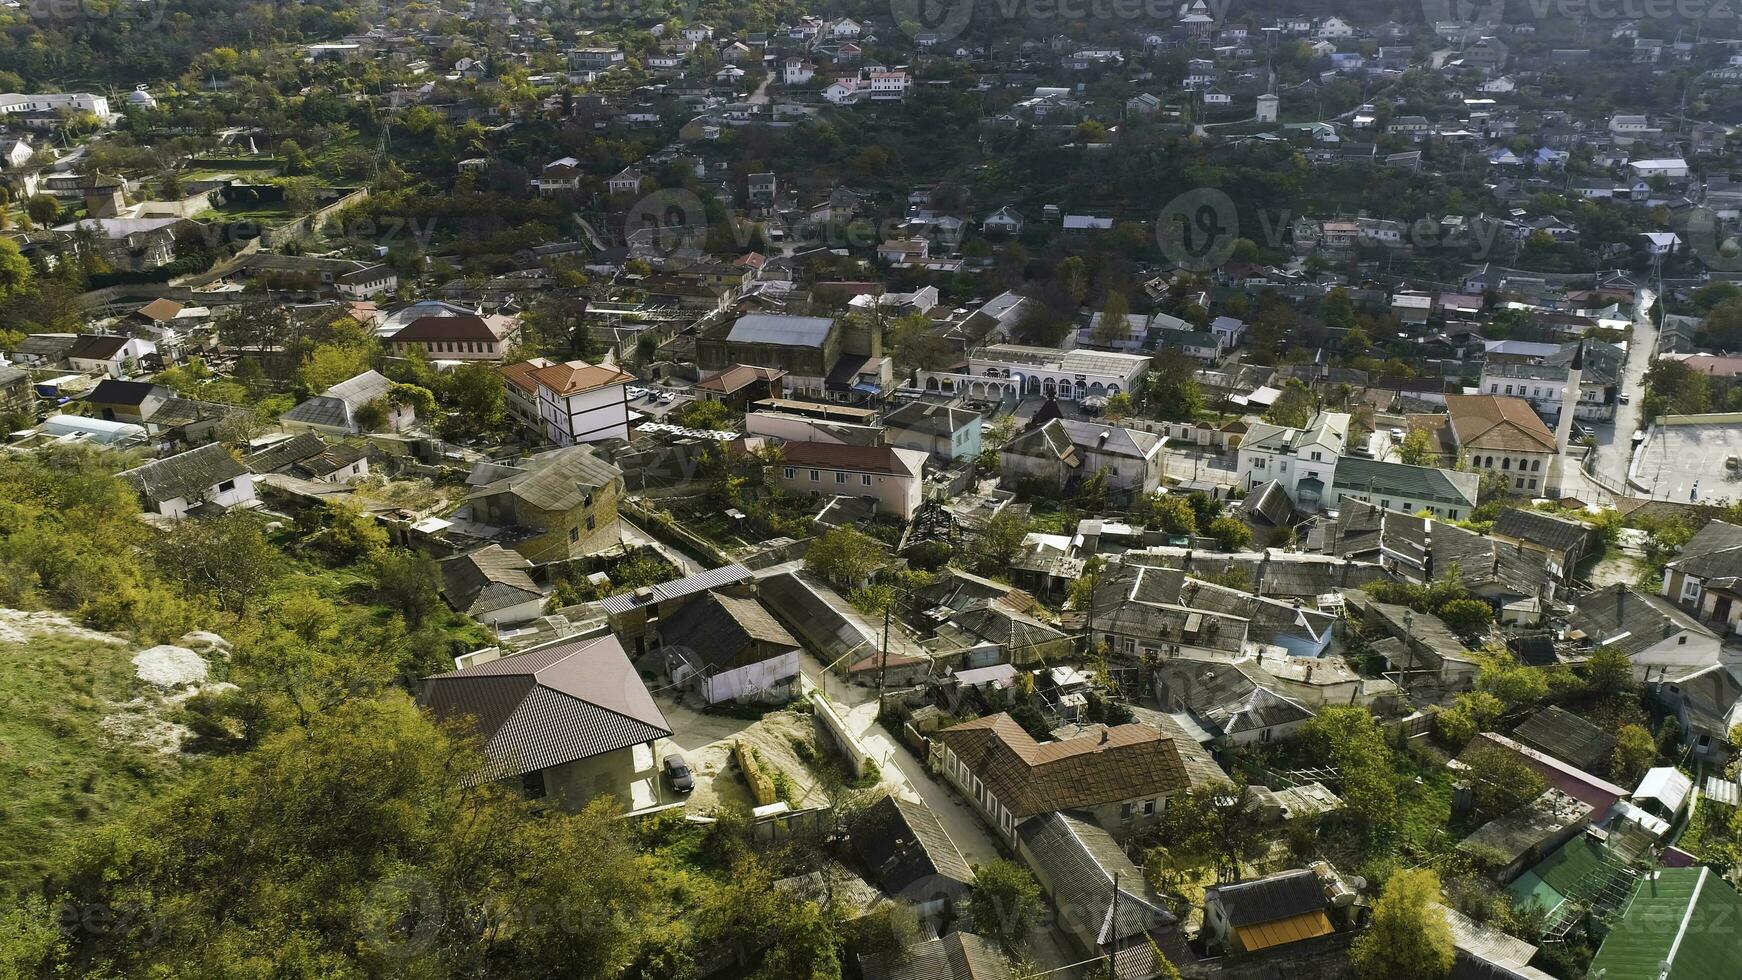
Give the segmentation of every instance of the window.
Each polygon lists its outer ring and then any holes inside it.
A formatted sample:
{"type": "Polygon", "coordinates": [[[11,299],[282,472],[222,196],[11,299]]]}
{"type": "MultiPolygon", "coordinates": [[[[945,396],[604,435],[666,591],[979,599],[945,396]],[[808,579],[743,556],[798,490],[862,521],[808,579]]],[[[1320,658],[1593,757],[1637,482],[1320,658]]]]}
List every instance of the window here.
{"type": "Polygon", "coordinates": [[[1509,395],[1513,394],[1513,385],[1509,384],[1505,386],[1505,394],[1509,395]]]}
{"type": "Polygon", "coordinates": [[[1510,458],[1502,458],[1501,465],[1502,470],[1509,470],[1511,467],[1511,462],[1510,458]]]}
{"type": "Polygon", "coordinates": [[[1528,481],[1528,489],[1534,490],[1537,489],[1538,482],[1534,477],[1528,481]]]}
{"type": "Polygon", "coordinates": [[[1121,818],[1129,820],[1132,816],[1134,811],[1134,805],[1129,802],[1121,804],[1121,818]]]}
{"type": "Polygon", "coordinates": [[[819,482],[820,475],[818,470],[813,469],[808,472],[809,482],[819,482]]]}
{"type": "Polygon", "coordinates": [[[871,486],[873,482],[871,474],[861,474],[862,486],[871,486]]]}
{"type": "Polygon", "coordinates": [[[572,543],[578,542],[580,534],[578,526],[575,528],[571,528],[569,534],[569,541],[572,543]]]}
{"type": "Polygon", "coordinates": [[[1498,383],[1491,383],[1490,388],[1490,394],[1498,394],[1499,387],[1498,383]]]}
{"type": "Polygon", "coordinates": [[[1152,816],[1155,814],[1157,801],[1155,799],[1145,800],[1143,806],[1143,812],[1145,816],[1152,816]]]}
{"type": "Polygon", "coordinates": [[[235,490],[235,480],[227,480],[217,484],[217,491],[220,493],[226,493],[235,490]]]}
{"type": "Polygon", "coordinates": [[[794,479],[796,470],[792,467],[786,467],[784,470],[784,477],[787,479],[794,479]]]}
{"type": "Polygon", "coordinates": [[[1515,488],[1518,489],[1524,489],[1525,482],[1524,478],[1521,477],[1516,479],[1515,488]]]}
{"type": "Polygon", "coordinates": [[[1322,453],[1318,451],[1312,451],[1311,456],[1312,460],[1316,462],[1322,462],[1322,453]]]}
{"type": "Polygon", "coordinates": [[[586,518],[586,526],[588,531],[593,531],[596,527],[596,519],[593,515],[586,518]]]}
{"type": "Polygon", "coordinates": [[[838,484],[845,484],[847,481],[847,473],[838,470],[835,474],[835,482],[838,484]]]}
{"type": "Polygon", "coordinates": [[[522,774],[522,787],[523,795],[528,799],[540,799],[545,797],[547,792],[542,769],[522,774]]]}
{"type": "Polygon", "coordinates": [[[1449,520],[1458,520],[1459,516],[1458,511],[1454,509],[1448,509],[1447,516],[1449,520]]]}
{"type": "Polygon", "coordinates": [[[1532,472],[1540,472],[1542,463],[1541,459],[1533,460],[1532,467],[1532,472]]]}
{"type": "Polygon", "coordinates": [[[1391,505],[1391,501],[1388,499],[1381,499],[1381,509],[1390,509],[1391,505]]]}

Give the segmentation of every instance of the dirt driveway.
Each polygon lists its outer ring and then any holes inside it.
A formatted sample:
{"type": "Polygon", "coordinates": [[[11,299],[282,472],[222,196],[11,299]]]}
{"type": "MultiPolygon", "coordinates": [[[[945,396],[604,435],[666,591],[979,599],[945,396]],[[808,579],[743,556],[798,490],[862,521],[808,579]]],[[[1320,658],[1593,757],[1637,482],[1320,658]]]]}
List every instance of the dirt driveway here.
{"type": "Polygon", "coordinates": [[[793,788],[794,809],[825,804],[830,801],[815,774],[801,761],[793,747],[793,738],[815,742],[815,723],[809,715],[789,709],[772,712],[756,720],[706,713],[662,695],[656,697],[675,735],[658,744],[660,754],[681,751],[695,775],[696,785],[688,800],[689,812],[706,813],[728,803],[752,805],[748,790],[732,759],[733,743],[742,741],[758,752],[761,762],[768,768],[785,773],[793,788]]]}

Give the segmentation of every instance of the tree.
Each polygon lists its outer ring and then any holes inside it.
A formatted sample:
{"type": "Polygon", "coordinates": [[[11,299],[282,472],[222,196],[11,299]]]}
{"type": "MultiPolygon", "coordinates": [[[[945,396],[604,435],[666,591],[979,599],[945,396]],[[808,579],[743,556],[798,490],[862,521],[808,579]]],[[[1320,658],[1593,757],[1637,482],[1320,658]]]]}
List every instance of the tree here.
{"type": "Polygon", "coordinates": [[[899,319],[889,329],[888,340],[898,367],[909,370],[940,370],[946,368],[957,356],[953,345],[935,329],[935,324],[924,314],[910,314],[899,319]]]}
{"type": "Polygon", "coordinates": [[[1638,685],[1635,679],[1632,661],[1624,650],[1614,644],[1595,649],[1585,665],[1587,689],[1594,695],[1605,697],[1630,696],[1637,691],[1638,685]]]}
{"type": "Polygon", "coordinates": [[[318,344],[300,362],[297,379],[298,384],[311,393],[323,392],[337,384],[370,370],[375,354],[374,345],[318,344]]]}
{"type": "Polygon", "coordinates": [[[867,581],[886,561],[886,553],[878,541],[850,527],[836,527],[813,540],[805,556],[806,568],[831,583],[843,586],[857,586],[867,581]]]}
{"type": "Polygon", "coordinates": [[[402,614],[408,626],[414,629],[420,628],[428,617],[441,606],[441,575],[438,565],[432,558],[417,552],[395,549],[374,552],[370,559],[370,569],[375,581],[375,593],[379,600],[402,614]]]}
{"type": "Polygon", "coordinates": [[[1315,405],[1312,393],[1299,378],[1289,378],[1278,397],[1264,416],[1265,420],[1277,425],[1298,428],[1306,426],[1311,420],[1315,405]]]}
{"type": "Polygon", "coordinates": [[[344,503],[329,503],[324,512],[309,512],[317,520],[324,519],[326,526],[312,537],[311,543],[337,564],[345,564],[365,558],[389,546],[389,538],[387,533],[374,518],[354,506],[344,503]]]}
{"type": "Polygon", "coordinates": [[[1121,391],[1109,397],[1104,412],[1105,416],[1112,421],[1121,421],[1132,413],[1133,405],[1133,400],[1127,392],[1121,391]]]}
{"type": "Polygon", "coordinates": [[[1650,731],[1640,724],[1625,724],[1615,732],[1616,741],[1609,760],[1611,778],[1623,785],[1634,785],[1657,760],[1657,744],[1650,731]]]}
{"type": "Polygon", "coordinates": [[[1428,465],[1434,454],[1431,440],[1424,429],[1412,428],[1405,436],[1403,441],[1398,448],[1400,458],[1403,463],[1410,465],[1428,465]]]}
{"type": "Polygon", "coordinates": [[[59,217],[61,209],[58,200],[49,194],[38,194],[31,197],[26,204],[26,212],[32,222],[39,226],[46,227],[53,225],[59,217]]]}
{"type": "Polygon", "coordinates": [[[1158,353],[1152,358],[1146,391],[1149,402],[1162,419],[1191,421],[1205,409],[1205,401],[1201,387],[1195,379],[1196,365],[1179,350],[1169,349],[1158,353]]]}
{"type": "Polygon", "coordinates": [[[1252,542],[1252,531],[1245,523],[1230,515],[1221,515],[1212,520],[1207,529],[1208,534],[1216,539],[1224,551],[1236,551],[1248,547],[1252,542]]]}
{"type": "Polygon", "coordinates": [[[1467,638],[1478,636],[1493,622],[1493,611],[1487,603],[1474,598],[1458,598],[1446,602],[1438,608],[1437,615],[1455,632],[1467,638]]]}
{"type": "Polygon", "coordinates": [[[0,237],[0,301],[6,301],[29,292],[35,279],[35,272],[29,261],[21,253],[17,244],[13,239],[0,237]]]}
{"type": "Polygon", "coordinates": [[[1528,805],[1546,790],[1546,783],[1540,774],[1514,752],[1495,746],[1483,745],[1464,754],[1459,760],[1468,766],[1473,799],[1473,815],[1477,821],[1485,822],[1528,805]]]}
{"type": "Polygon", "coordinates": [[[975,566],[988,574],[1006,574],[1012,562],[1020,551],[1022,543],[1028,532],[1028,520],[1007,510],[1003,510],[990,518],[975,539],[975,566]]]}
{"type": "Polygon", "coordinates": [[[1126,337],[1128,326],[1129,303],[1123,293],[1110,291],[1107,296],[1093,336],[1095,342],[1108,346],[1118,344],[1126,337]]]}
{"type": "Polygon", "coordinates": [[[705,399],[699,399],[689,403],[677,414],[680,424],[696,429],[719,430],[724,429],[729,425],[730,413],[723,403],[705,399]]]}
{"type": "Polygon", "coordinates": [[[1183,535],[1195,534],[1197,530],[1196,513],[1186,497],[1176,494],[1168,494],[1150,498],[1154,501],[1151,512],[1152,516],[1146,524],[1157,528],[1170,534],[1183,535]]]}
{"type": "Polygon", "coordinates": [[[1241,783],[1217,783],[1193,789],[1183,795],[1169,800],[1158,822],[1158,838],[1166,842],[1167,855],[1172,861],[1210,869],[1219,880],[1238,880],[1243,877],[1243,866],[1267,853],[1270,841],[1262,831],[1262,817],[1256,796],[1241,783]]]}
{"type": "MultiPolygon", "coordinates": [[[[403,693],[354,699],[312,716],[309,725],[269,734],[253,750],[187,770],[187,777],[84,840],[53,876],[54,889],[77,908],[176,910],[151,917],[149,943],[137,929],[82,929],[66,933],[78,971],[120,976],[236,976],[256,973],[263,963],[286,975],[363,976],[561,975],[586,980],[617,978],[635,953],[642,904],[659,899],[636,857],[629,830],[607,801],[570,816],[554,812],[536,818],[499,783],[463,778],[485,770],[477,747],[435,726],[403,693]]],[[[64,971],[29,969],[26,976],[64,971]]]]}
{"type": "Polygon", "coordinates": [[[387,397],[377,397],[368,401],[357,407],[354,420],[360,431],[367,433],[379,432],[386,427],[391,416],[392,406],[387,397]]]}
{"type": "Polygon", "coordinates": [[[148,552],[155,568],[186,591],[209,596],[223,609],[242,614],[283,571],[283,558],[263,535],[260,522],[246,513],[232,511],[211,519],[176,521],[172,528],[153,540],[148,552]]]}
{"type": "Polygon", "coordinates": [[[1021,940],[1042,911],[1040,887],[1026,867],[1011,861],[1001,859],[975,867],[975,887],[969,904],[975,929],[979,934],[995,936],[1007,945],[1021,940]]]}
{"type": "Polygon", "coordinates": [[[462,431],[464,435],[473,436],[500,433],[506,424],[506,395],[504,378],[494,365],[481,362],[469,362],[455,368],[441,378],[438,398],[450,412],[444,422],[444,431],[462,431]]]}
{"type": "Polygon", "coordinates": [[[1365,980],[1394,980],[1405,977],[1415,980],[1434,980],[1448,975],[1453,965],[1456,952],[1449,924],[1440,909],[1444,897],[1437,873],[1427,868],[1396,872],[1386,883],[1373,907],[1371,925],[1351,946],[1351,960],[1357,976],[1365,980]]]}
{"type": "Polygon", "coordinates": [[[1476,683],[1477,689],[1493,694],[1510,710],[1535,704],[1548,694],[1548,677],[1546,673],[1519,662],[1507,650],[1490,647],[1477,656],[1479,665],[1476,683]]]}
{"type": "Polygon", "coordinates": [[[1302,728],[1303,742],[1315,757],[1324,759],[1341,771],[1344,798],[1350,813],[1371,831],[1385,831],[1397,822],[1397,778],[1393,769],[1391,753],[1375,720],[1363,707],[1338,706],[1325,709],[1302,728]]]}

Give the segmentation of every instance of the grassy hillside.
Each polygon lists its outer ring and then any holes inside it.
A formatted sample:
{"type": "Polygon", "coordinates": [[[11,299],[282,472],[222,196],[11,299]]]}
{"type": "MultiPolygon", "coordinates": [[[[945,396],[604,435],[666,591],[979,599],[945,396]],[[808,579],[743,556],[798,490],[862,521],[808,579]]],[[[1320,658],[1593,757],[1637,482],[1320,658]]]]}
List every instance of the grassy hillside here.
{"type": "Polygon", "coordinates": [[[41,878],[53,851],[66,840],[180,773],[183,757],[132,744],[157,721],[157,696],[133,676],[132,646],[78,630],[45,626],[32,629],[21,644],[15,634],[0,632],[0,785],[9,789],[0,799],[0,894],[41,878]]]}

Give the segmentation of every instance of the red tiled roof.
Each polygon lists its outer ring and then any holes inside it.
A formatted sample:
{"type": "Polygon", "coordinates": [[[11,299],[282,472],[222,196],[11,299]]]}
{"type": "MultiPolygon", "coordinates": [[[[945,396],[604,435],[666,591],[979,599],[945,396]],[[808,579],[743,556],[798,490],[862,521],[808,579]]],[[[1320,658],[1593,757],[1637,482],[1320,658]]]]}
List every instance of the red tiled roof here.
{"type": "Polygon", "coordinates": [[[892,447],[875,447],[840,445],[813,442],[795,443],[782,446],[782,459],[785,464],[797,466],[816,466],[847,470],[908,476],[915,475],[892,447]]]}
{"type": "Polygon", "coordinates": [[[531,378],[541,386],[550,389],[560,396],[576,394],[618,384],[626,384],[635,380],[634,376],[616,368],[576,360],[544,367],[532,372],[531,378]]]}
{"type": "Polygon", "coordinates": [[[938,736],[1017,819],[1067,809],[1092,807],[1119,801],[1163,795],[1188,788],[1189,779],[1174,741],[1142,723],[1098,728],[1078,737],[1059,742],[1039,743],[1005,712],[942,730],[938,736]]]}
{"type": "Polygon", "coordinates": [[[392,336],[389,340],[401,342],[417,342],[435,340],[457,340],[495,342],[499,340],[483,317],[472,314],[449,316],[424,316],[414,320],[392,336]]]}

